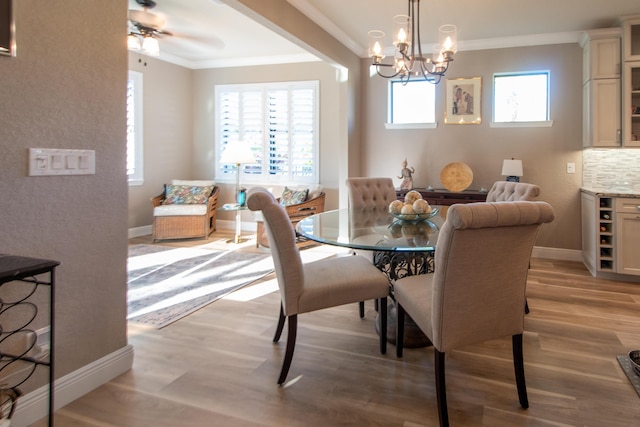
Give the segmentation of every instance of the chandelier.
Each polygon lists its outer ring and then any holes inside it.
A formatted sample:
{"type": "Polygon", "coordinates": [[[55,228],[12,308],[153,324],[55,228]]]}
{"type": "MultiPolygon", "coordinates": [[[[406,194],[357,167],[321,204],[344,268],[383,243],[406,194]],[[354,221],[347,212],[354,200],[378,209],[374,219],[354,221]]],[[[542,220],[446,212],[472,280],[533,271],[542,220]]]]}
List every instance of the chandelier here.
{"type": "Polygon", "coordinates": [[[374,30],[368,32],[369,42],[368,54],[372,59],[372,64],[376,69],[377,74],[385,78],[398,78],[406,83],[412,76],[437,84],[447,71],[449,64],[453,60],[453,56],[457,51],[456,26],[448,24],[439,27],[439,43],[434,45],[430,57],[423,55],[419,25],[420,17],[420,0],[408,0],[408,15],[398,15],[393,18],[394,44],[396,50],[393,63],[382,63],[385,56],[383,52],[385,32],[374,30]],[[391,70],[390,74],[383,74],[382,69],[387,67],[391,70]]]}

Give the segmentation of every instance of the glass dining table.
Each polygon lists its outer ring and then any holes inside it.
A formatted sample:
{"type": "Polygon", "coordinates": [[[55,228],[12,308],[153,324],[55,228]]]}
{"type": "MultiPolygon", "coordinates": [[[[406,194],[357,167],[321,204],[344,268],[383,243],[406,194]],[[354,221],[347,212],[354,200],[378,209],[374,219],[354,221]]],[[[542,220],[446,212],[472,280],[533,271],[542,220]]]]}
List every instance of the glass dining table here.
{"type": "Polygon", "coordinates": [[[373,263],[388,276],[391,282],[408,275],[431,273],[434,267],[434,252],[440,228],[445,220],[448,206],[432,206],[432,215],[423,215],[422,218],[400,219],[385,211],[381,212],[362,210],[341,209],[323,212],[307,217],[298,223],[296,229],[298,235],[320,243],[373,252],[373,263]]]}
{"type": "MultiPolygon", "coordinates": [[[[328,211],[309,216],[298,223],[296,229],[298,235],[320,243],[350,248],[359,251],[372,251],[372,263],[387,275],[392,291],[394,281],[406,276],[431,273],[434,271],[434,260],[435,248],[440,229],[446,218],[447,206],[432,206],[433,214],[421,219],[399,219],[385,211],[381,212],[343,209],[328,211]]],[[[432,344],[409,316],[405,316],[404,333],[404,346],[408,348],[428,346],[432,344]]],[[[388,306],[387,338],[390,343],[395,344],[396,336],[396,320],[395,305],[392,301],[388,306]]],[[[375,326],[379,332],[379,323],[375,326]]]]}

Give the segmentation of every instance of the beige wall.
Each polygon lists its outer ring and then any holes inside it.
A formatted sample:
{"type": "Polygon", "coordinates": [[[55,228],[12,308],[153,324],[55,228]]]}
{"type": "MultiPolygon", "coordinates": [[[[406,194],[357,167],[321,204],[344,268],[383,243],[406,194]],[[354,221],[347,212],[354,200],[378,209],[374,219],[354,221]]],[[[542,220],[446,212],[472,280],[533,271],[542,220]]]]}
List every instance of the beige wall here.
{"type": "MultiPolygon", "coordinates": [[[[62,376],[126,346],[127,188],[125,174],[125,103],[127,56],[124,42],[127,5],[126,0],[21,0],[14,2],[16,24],[17,58],[0,57],[0,78],[2,82],[2,95],[0,103],[0,144],[2,151],[0,174],[0,253],[29,256],[58,260],[62,263],[57,270],[56,297],[56,377],[62,376]],[[40,177],[27,177],[28,151],[30,147],[96,150],[96,175],[40,177]]],[[[44,326],[44,319],[38,319],[36,328],[44,326]]]]}
{"type": "MultiPolygon", "coordinates": [[[[323,62],[314,63],[245,67],[221,69],[199,70],[195,71],[194,88],[195,99],[194,116],[194,172],[199,176],[213,178],[215,171],[214,145],[215,141],[215,84],[253,83],[284,81],[320,80],[320,106],[319,117],[321,117],[319,133],[320,141],[320,181],[327,194],[326,207],[337,208],[338,204],[339,190],[343,183],[339,181],[339,170],[336,160],[342,155],[340,119],[339,97],[341,82],[336,68],[323,62]]],[[[235,180],[219,181],[221,188],[221,203],[233,202],[235,187],[235,180]]],[[[218,212],[219,219],[234,220],[234,212],[218,212]]],[[[243,176],[242,181],[243,186],[262,185],[262,183],[247,181],[243,176]]],[[[282,186],[273,186],[273,193],[279,196],[282,186]]],[[[252,214],[245,212],[243,219],[250,220],[252,214]]]]}
{"type": "MultiPolygon", "coordinates": [[[[146,226],[152,223],[152,208],[149,200],[163,191],[163,185],[171,179],[196,179],[201,178],[194,170],[193,165],[200,159],[194,158],[193,103],[194,92],[193,85],[193,70],[153,58],[129,52],[129,69],[143,74],[143,92],[144,180],[143,185],[129,186],[129,210],[128,220],[129,228],[146,226]]],[[[211,178],[207,176],[201,179],[211,178]]]]}
{"type": "MultiPolygon", "coordinates": [[[[386,130],[384,126],[387,115],[387,81],[377,76],[368,77],[368,69],[363,77],[365,98],[364,107],[362,166],[363,175],[398,177],[405,156],[410,166],[415,167],[414,184],[419,187],[442,188],[439,177],[443,167],[450,162],[466,162],[475,173],[471,189],[490,188],[494,181],[504,179],[501,175],[502,160],[514,157],[523,161],[524,175],[521,180],[539,185],[542,189],[541,198],[551,203],[557,214],[553,223],[544,226],[537,242],[537,246],[577,250],[581,248],[579,190],[582,178],[582,85],[582,51],[577,43],[529,47],[459,52],[445,78],[459,78],[482,77],[481,107],[482,121],[480,125],[458,125],[444,124],[444,101],[446,84],[444,80],[436,87],[437,107],[436,112],[437,128],[418,130],[386,130]],[[534,128],[491,128],[492,74],[498,72],[526,71],[531,70],[550,70],[550,111],[553,126],[534,128]],[[566,174],[566,162],[575,162],[576,174],[566,174]]],[[[399,185],[400,179],[394,181],[399,185]]]]}
{"type": "MultiPolygon", "coordinates": [[[[152,59],[145,71],[145,93],[152,92],[161,102],[145,102],[145,129],[159,127],[158,140],[145,139],[145,186],[131,189],[130,205],[137,211],[129,215],[129,227],[139,227],[151,224],[151,211],[147,199],[156,194],[164,182],[182,171],[191,173],[190,178],[212,178],[214,160],[213,89],[215,84],[284,80],[321,79],[321,182],[328,190],[327,209],[344,205],[344,176],[398,176],[404,157],[416,168],[415,185],[441,187],[439,176],[441,170],[448,162],[461,161],[469,164],[475,174],[471,189],[489,188],[495,180],[504,179],[500,174],[503,159],[515,157],[524,160],[524,176],[521,180],[542,186],[543,198],[554,206],[558,215],[553,224],[543,227],[537,246],[577,250],[581,249],[579,191],[582,173],[582,97],[581,93],[582,51],[578,44],[567,44],[459,52],[446,78],[482,77],[482,125],[444,125],[443,119],[445,80],[437,86],[437,128],[425,130],[385,130],[388,80],[369,76],[368,60],[360,59],[358,76],[348,71],[349,84],[344,84],[337,68],[329,65],[349,61],[340,55],[330,58],[327,46],[337,41],[321,37],[312,52],[328,59],[325,64],[317,63],[193,71],[192,141],[193,147],[191,162],[179,156],[178,166],[168,172],[181,138],[165,139],[172,124],[149,112],[149,108],[161,109],[166,101],[186,102],[186,95],[178,93],[180,88],[189,84],[191,77],[181,67],[166,65],[172,71],[161,78],[153,77],[153,90],[146,76],[161,68],[152,59]],[[491,128],[491,80],[494,72],[550,70],[550,109],[553,126],[533,128],[491,128]],[[576,174],[566,174],[567,162],[576,163],[576,174]],[[355,82],[363,82],[361,89],[353,88],[355,82]],[[179,85],[164,84],[164,78],[179,85]]],[[[173,117],[180,129],[178,134],[188,140],[190,131],[178,123],[186,114],[173,117]]],[[[231,201],[233,184],[223,184],[223,202],[231,201]]],[[[285,19],[278,21],[278,25],[289,25],[298,37],[298,26],[285,19]]],[[[219,218],[233,220],[231,213],[222,212],[219,218]]],[[[184,147],[183,155],[191,147],[184,147]]]]}

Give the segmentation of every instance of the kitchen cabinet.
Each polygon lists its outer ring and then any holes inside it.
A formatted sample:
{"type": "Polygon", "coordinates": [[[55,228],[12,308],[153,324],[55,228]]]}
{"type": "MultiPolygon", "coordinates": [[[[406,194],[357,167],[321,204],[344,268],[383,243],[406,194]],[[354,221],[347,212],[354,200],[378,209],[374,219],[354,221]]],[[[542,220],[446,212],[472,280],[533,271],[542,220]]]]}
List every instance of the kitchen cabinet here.
{"type": "Polygon", "coordinates": [[[595,196],[591,194],[582,192],[582,217],[583,261],[593,276],[595,277],[598,272],[606,272],[611,273],[615,272],[616,263],[615,238],[615,224],[613,219],[614,213],[614,199],[609,197],[595,196]]]}
{"type": "Polygon", "coordinates": [[[640,61],[634,61],[632,62],[625,62],[623,74],[624,91],[623,114],[623,145],[631,147],[640,147],[640,61]]]}
{"type": "Polygon", "coordinates": [[[614,274],[640,276],[640,197],[618,197],[597,193],[588,192],[583,190],[581,194],[582,222],[582,248],[583,262],[594,277],[609,274],[614,274]]]}
{"type": "Polygon", "coordinates": [[[621,69],[620,43],[621,29],[617,28],[587,31],[580,43],[583,48],[583,147],[619,147],[621,143],[620,97],[621,93],[620,81],[621,69]]]}
{"type": "Polygon", "coordinates": [[[622,145],[629,147],[640,147],[640,15],[634,15],[621,18],[623,33],[622,39],[624,56],[624,66],[622,72],[622,145]]]}
{"type": "Polygon", "coordinates": [[[629,15],[621,18],[623,30],[623,41],[624,61],[640,61],[640,15],[629,15]]]}
{"type": "Polygon", "coordinates": [[[615,207],[616,251],[617,256],[616,273],[635,275],[640,275],[640,198],[617,198],[615,207]]]}

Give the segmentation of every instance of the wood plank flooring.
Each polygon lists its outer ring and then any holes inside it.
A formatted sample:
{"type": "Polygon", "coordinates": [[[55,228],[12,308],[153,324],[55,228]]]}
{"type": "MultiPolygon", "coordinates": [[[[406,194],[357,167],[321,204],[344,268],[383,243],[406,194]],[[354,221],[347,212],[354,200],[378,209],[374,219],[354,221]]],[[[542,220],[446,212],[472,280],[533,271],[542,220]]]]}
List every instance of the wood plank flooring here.
{"type": "MultiPolygon", "coordinates": [[[[299,319],[298,341],[287,384],[281,388],[276,385],[286,342],[286,332],[278,345],[271,343],[279,306],[279,294],[272,291],[246,302],[227,297],[159,331],[130,324],[129,341],[136,349],[133,369],[56,412],[55,426],[195,426],[392,426],[413,427],[438,425],[433,369],[433,352],[431,348],[405,349],[403,359],[396,358],[393,344],[386,355],[379,355],[373,304],[367,301],[366,318],[359,319],[357,304],[302,315],[299,319]]],[[[640,426],[640,399],[617,362],[616,356],[640,347],[640,284],[592,278],[581,263],[540,259],[532,259],[527,295],[531,313],[525,317],[524,356],[530,407],[527,411],[519,407],[513,372],[510,337],[452,351],[447,356],[447,386],[451,426],[640,426]]],[[[219,230],[206,244],[217,244],[230,236],[219,230]]],[[[203,241],[168,243],[174,245],[201,245],[203,241]]],[[[147,237],[132,239],[131,243],[151,243],[147,237]]],[[[265,279],[266,285],[273,285],[273,275],[265,279]]],[[[257,250],[250,242],[242,250],[257,250]]]]}

